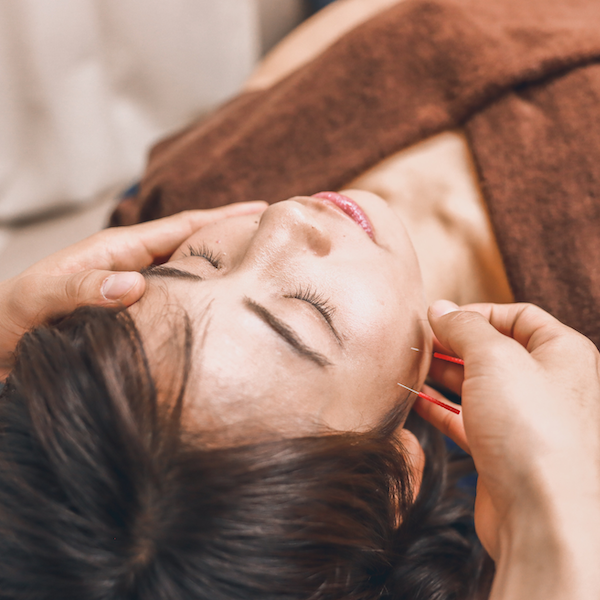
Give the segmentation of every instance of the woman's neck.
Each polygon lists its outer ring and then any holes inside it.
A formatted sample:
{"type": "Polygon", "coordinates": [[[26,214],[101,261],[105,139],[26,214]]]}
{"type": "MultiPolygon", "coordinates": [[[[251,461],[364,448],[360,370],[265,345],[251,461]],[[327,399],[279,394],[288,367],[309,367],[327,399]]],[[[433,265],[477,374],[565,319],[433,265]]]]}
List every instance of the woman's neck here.
{"type": "Polygon", "coordinates": [[[513,299],[482,195],[478,186],[475,170],[468,146],[461,132],[443,133],[393,155],[352,182],[347,187],[369,190],[385,198],[405,223],[415,247],[421,266],[427,300],[431,302],[439,298],[446,298],[461,304],[476,302],[509,302],[513,299]]]}
{"type": "MultiPolygon", "coordinates": [[[[421,263],[426,295],[429,301],[444,297],[462,304],[477,301],[511,302],[512,297],[483,199],[478,187],[474,166],[466,141],[460,132],[447,132],[393,155],[347,186],[369,190],[385,198],[406,224],[421,263]]],[[[345,0],[336,2],[310,19],[279,44],[259,66],[248,82],[246,89],[261,89],[271,86],[292,71],[313,58],[353,27],[401,0],[345,0]]]]}

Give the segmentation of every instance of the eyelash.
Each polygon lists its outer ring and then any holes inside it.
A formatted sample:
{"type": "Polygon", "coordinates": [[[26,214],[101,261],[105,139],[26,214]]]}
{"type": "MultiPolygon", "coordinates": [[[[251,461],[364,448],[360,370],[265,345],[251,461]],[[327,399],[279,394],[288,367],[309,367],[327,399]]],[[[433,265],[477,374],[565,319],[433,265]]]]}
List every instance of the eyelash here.
{"type": "Polygon", "coordinates": [[[299,287],[294,294],[289,295],[288,297],[298,299],[307,302],[316,307],[330,325],[332,325],[332,320],[335,313],[335,308],[329,303],[331,302],[321,294],[309,286],[305,287],[299,287]]]}
{"type": "Polygon", "coordinates": [[[219,255],[215,254],[209,247],[203,244],[203,245],[194,247],[192,246],[188,246],[188,252],[189,252],[186,256],[191,256],[204,258],[206,260],[214,267],[218,269],[222,268],[222,263],[219,255]]]}
{"type": "MultiPolygon", "coordinates": [[[[309,303],[318,309],[328,323],[332,325],[333,316],[335,312],[335,308],[330,303],[324,296],[309,286],[305,287],[300,287],[292,294],[286,297],[298,299],[309,303]]],[[[187,256],[201,257],[210,262],[213,267],[220,269],[222,265],[220,257],[213,252],[210,248],[204,245],[198,247],[188,246],[188,252],[187,256]]]]}

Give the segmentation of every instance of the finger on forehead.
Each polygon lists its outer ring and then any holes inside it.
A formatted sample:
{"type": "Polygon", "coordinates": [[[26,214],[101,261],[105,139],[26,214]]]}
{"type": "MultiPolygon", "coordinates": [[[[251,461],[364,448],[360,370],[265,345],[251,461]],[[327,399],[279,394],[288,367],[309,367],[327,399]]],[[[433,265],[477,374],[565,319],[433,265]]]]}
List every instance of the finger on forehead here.
{"type": "Polygon", "coordinates": [[[213,222],[226,218],[261,212],[267,205],[263,202],[253,202],[251,203],[241,203],[208,210],[185,211],[172,216],[141,224],[119,229],[110,230],[112,238],[108,251],[110,256],[107,264],[103,267],[115,270],[138,270],[147,266],[154,262],[168,259],[190,236],[203,227],[213,222]]]}
{"type": "Polygon", "coordinates": [[[130,229],[136,234],[150,256],[157,257],[166,256],[173,253],[181,243],[201,228],[213,222],[230,217],[256,213],[262,211],[267,205],[263,202],[251,202],[234,204],[214,209],[185,211],[169,217],[134,226],[130,229]]]}

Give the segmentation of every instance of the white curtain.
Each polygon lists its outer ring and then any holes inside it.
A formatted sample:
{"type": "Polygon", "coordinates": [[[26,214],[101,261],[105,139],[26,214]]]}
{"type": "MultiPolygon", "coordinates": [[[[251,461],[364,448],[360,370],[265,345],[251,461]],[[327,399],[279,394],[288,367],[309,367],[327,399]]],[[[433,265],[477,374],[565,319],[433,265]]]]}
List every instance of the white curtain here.
{"type": "Polygon", "coordinates": [[[260,52],[258,0],[0,0],[0,222],[64,205],[89,201],[109,186],[128,183],[142,171],[147,147],[165,132],[182,125],[232,95],[248,75],[260,52]]]}

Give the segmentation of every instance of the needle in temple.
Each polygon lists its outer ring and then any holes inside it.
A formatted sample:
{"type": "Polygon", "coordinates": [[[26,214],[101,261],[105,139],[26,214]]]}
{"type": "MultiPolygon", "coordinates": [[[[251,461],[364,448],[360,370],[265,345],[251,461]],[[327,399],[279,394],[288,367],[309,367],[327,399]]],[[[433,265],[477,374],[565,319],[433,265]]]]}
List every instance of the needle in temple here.
{"type": "Polygon", "coordinates": [[[433,397],[423,393],[424,392],[419,392],[400,383],[398,385],[415,394],[420,397],[441,407],[455,414],[460,414],[460,410],[457,409],[433,397]]]}

